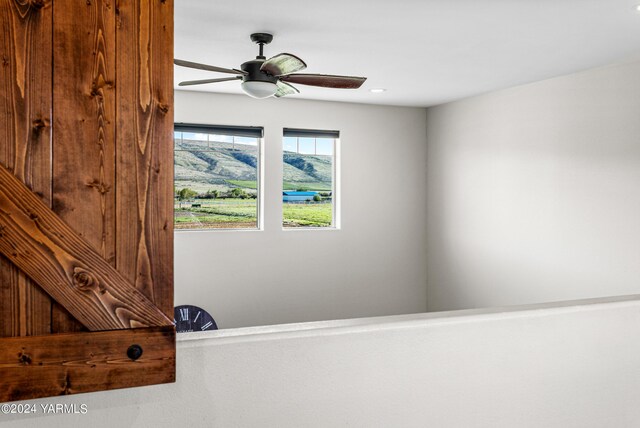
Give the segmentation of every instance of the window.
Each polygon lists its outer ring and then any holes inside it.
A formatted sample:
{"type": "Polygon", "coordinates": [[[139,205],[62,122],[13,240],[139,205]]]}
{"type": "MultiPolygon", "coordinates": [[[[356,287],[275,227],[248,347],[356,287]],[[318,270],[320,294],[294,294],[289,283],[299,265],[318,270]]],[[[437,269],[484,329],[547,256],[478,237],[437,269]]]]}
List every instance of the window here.
{"type": "Polygon", "coordinates": [[[175,151],[174,160],[175,176],[174,180],[175,198],[174,220],[176,229],[255,229],[260,227],[259,217],[260,179],[260,149],[263,133],[263,128],[175,124],[174,139],[175,151]]]}
{"type": "Polygon", "coordinates": [[[290,129],[285,129],[283,139],[283,228],[324,228],[337,227],[337,202],[336,188],[338,131],[325,131],[290,129]]]}

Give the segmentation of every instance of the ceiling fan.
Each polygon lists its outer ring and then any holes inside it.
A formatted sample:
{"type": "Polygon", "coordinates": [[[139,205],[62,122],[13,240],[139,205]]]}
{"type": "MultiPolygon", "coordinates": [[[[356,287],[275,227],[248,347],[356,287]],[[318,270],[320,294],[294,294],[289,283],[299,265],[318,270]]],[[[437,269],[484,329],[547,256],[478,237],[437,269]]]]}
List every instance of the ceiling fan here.
{"type": "Polygon", "coordinates": [[[306,69],[306,63],[296,56],[288,53],[282,53],[267,59],[263,54],[263,48],[265,44],[269,44],[273,39],[272,34],[262,33],[255,33],[250,36],[252,41],[259,45],[259,55],[253,60],[248,61],[242,64],[239,69],[230,69],[175,59],[174,63],[179,66],[222,73],[233,74],[233,77],[186,81],[180,82],[178,86],[187,86],[237,80],[242,80],[241,86],[244,92],[253,98],[266,98],[271,96],[280,97],[300,92],[289,83],[321,87],[344,89],[358,89],[364,82],[366,77],[341,76],[317,74],[301,74],[296,72],[306,69]]]}

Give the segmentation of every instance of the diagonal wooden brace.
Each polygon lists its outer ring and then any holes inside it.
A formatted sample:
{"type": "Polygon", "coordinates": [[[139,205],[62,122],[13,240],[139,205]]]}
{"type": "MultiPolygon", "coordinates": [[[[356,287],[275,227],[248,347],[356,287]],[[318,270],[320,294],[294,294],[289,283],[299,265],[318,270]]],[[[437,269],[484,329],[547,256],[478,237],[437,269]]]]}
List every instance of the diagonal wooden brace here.
{"type": "Polygon", "coordinates": [[[4,166],[0,165],[0,252],[32,279],[88,329],[94,331],[161,326],[172,326],[172,321],[101,256],[87,242],[62,220],[4,166]]]}

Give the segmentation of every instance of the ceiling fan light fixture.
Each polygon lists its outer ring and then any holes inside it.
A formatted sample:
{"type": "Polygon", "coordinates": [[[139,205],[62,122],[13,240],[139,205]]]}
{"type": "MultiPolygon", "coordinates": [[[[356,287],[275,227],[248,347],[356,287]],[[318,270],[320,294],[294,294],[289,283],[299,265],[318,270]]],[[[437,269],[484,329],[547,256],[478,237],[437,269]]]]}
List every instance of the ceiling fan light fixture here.
{"type": "Polygon", "coordinates": [[[243,81],[241,84],[242,90],[248,95],[254,98],[260,99],[267,98],[272,96],[276,93],[277,89],[277,85],[275,83],[262,81],[243,81]]]}

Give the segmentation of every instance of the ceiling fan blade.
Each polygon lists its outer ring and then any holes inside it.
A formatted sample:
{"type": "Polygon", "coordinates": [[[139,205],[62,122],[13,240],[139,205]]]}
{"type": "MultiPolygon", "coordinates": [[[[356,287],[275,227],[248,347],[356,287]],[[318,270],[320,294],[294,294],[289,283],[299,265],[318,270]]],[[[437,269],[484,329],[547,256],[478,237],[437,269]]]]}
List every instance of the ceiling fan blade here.
{"type": "Polygon", "coordinates": [[[241,76],[237,76],[235,77],[231,77],[212,79],[196,80],[188,81],[184,81],[179,83],[178,86],[188,86],[195,85],[212,83],[228,81],[237,80],[243,78],[241,76]]]}
{"type": "Polygon", "coordinates": [[[287,83],[278,80],[277,85],[277,90],[274,96],[278,98],[281,97],[294,94],[299,93],[299,90],[293,86],[287,83]]]}
{"type": "Polygon", "coordinates": [[[273,76],[282,76],[306,69],[306,65],[303,60],[294,55],[286,53],[281,53],[270,58],[263,63],[261,67],[261,71],[265,71],[273,76]]]}
{"type": "Polygon", "coordinates": [[[223,68],[220,67],[203,64],[182,60],[174,59],[174,64],[185,67],[203,70],[224,73],[240,75],[246,75],[247,73],[243,71],[239,70],[223,68]]]}
{"type": "Polygon", "coordinates": [[[291,74],[286,76],[282,76],[281,80],[288,82],[312,86],[343,89],[357,89],[366,81],[366,77],[342,76],[315,74],[291,74]]]}

